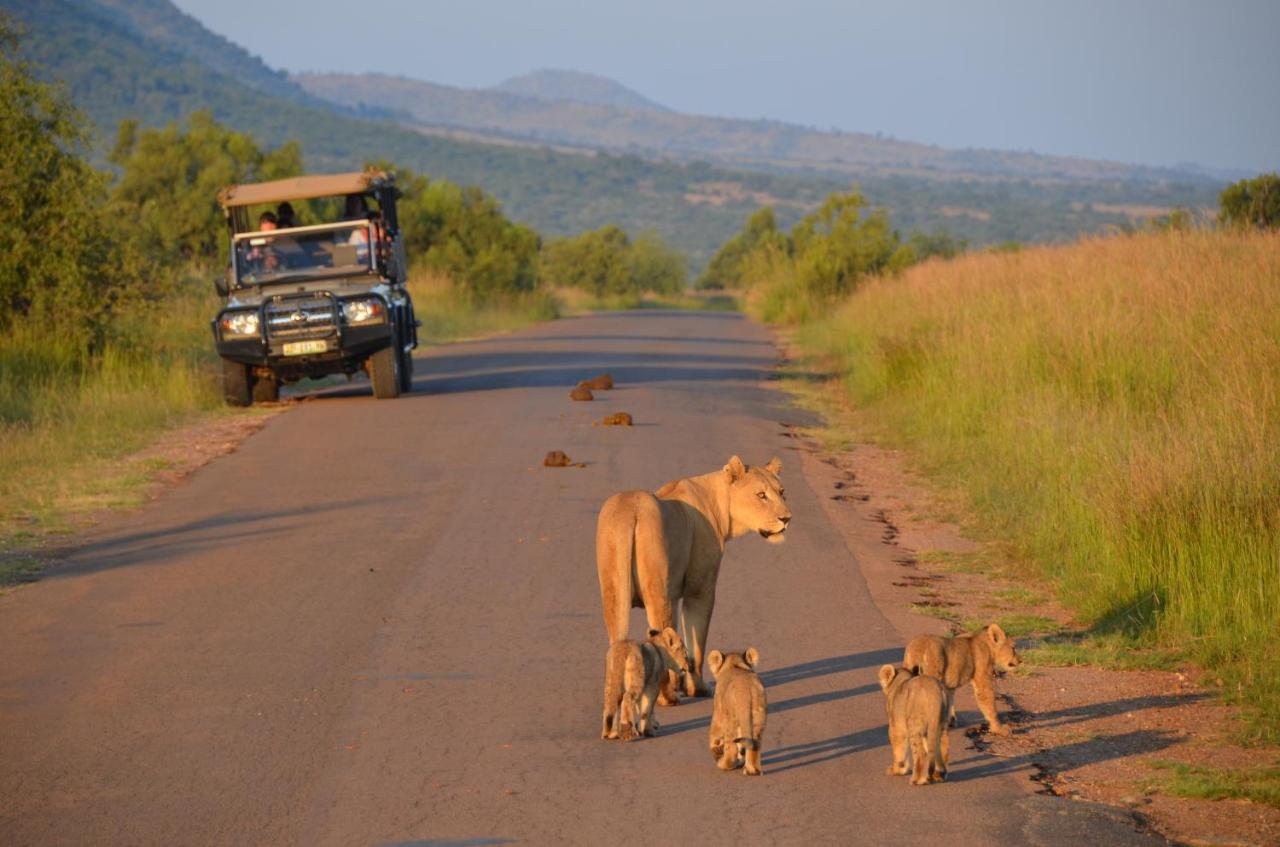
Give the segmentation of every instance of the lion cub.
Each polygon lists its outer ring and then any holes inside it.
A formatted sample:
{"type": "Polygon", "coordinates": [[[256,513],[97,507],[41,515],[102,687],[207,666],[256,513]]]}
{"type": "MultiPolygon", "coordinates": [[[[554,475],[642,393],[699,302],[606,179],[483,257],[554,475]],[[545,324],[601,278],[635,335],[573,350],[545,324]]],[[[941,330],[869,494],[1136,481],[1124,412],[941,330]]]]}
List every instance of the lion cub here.
{"type": "Polygon", "coordinates": [[[879,682],[885,693],[889,736],[894,761],[885,773],[891,775],[912,774],[912,785],[945,780],[949,759],[949,742],[946,727],[949,698],[946,690],[940,681],[933,677],[913,675],[910,670],[886,664],[878,671],[879,682]],[[908,745],[911,753],[911,765],[907,764],[908,745]]]}
{"type": "Polygon", "coordinates": [[[918,636],[909,643],[904,654],[903,665],[910,671],[939,679],[947,689],[950,723],[955,724],[954,698],[956,689],[971,681],[979,707],[994,735],[1007,736],[1010,732],[1008,726],[1000,722],[995,706],[992,678],[994,670],[1006,671],[1020,664],[1013,642],[998,625],[993,623],[972,633],[951,638],[935,636],[918,636]]]}
{"type": "Polygon", "coordinates": [[[606,656],[602,738],[630,741],[642,735],[654,736],[658,725],[653,716],[654,703],[670,672],[678,676],[689,664],[683,641],[674,628],[668,627],[663,630],[649,630],[648,639],[641,642],[626,640],[611,643],[606,656]]]}
{"type": "Polygon", "coordinates": [[[759,661],[758,651],[752,647],[741,653],[724,654],[714,649],[706,657],[716,681],[710,732],[710,750],[721,770],[732,770],[741,766],[745,775],[761,775],[761,739],[767,718],[767,705],[764,686],[756,672],[759,661]]]}

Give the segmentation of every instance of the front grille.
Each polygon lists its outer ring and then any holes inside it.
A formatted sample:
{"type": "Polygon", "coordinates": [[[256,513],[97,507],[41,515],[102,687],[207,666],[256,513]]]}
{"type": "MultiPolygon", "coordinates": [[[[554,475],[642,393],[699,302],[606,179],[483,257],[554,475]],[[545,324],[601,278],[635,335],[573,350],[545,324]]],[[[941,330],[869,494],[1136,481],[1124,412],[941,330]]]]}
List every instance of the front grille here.
{"type": "Polygon", "coordinates": [[[327,335],[337,327],[337,308],[335,300],[326,296],[309,296],[305,297],[276,299],[268,302],[265,309],[266,328],[269,338],[285,338],[303,336],[313,337],[327,335]]]}

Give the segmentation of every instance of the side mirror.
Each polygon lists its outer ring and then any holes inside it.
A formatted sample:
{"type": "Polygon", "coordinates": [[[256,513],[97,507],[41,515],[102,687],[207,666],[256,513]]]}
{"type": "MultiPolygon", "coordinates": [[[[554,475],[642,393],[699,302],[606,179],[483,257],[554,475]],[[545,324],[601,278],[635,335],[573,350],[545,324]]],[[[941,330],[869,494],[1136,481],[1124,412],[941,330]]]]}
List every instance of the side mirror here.
{"type": "Polygon", "coordinates": [[[214,278],[214,283],[215,289],[219,296],[224,297],[228,297],[230,289],[229,282],[230,268],[225,273],[214,278]]]}

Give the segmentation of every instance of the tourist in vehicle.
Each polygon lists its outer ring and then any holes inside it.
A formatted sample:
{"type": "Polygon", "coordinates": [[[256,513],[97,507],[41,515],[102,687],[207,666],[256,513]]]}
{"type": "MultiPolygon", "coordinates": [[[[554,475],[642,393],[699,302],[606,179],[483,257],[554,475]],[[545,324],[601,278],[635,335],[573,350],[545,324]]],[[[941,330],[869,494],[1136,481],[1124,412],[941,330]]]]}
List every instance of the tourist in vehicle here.
{"type": "Polygon", "coordinates": [[[277,207],[275,215],[278,227],[284,229],[293,228],[298,226],[293,207],[288,201],[283,201],[277,207]]]}

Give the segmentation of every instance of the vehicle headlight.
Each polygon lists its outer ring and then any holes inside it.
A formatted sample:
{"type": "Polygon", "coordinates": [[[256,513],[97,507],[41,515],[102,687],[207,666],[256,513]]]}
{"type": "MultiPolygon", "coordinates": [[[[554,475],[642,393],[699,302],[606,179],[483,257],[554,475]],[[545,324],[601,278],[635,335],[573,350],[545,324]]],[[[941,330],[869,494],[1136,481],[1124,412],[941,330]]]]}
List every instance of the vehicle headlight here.
{"type": "Polygon", "coordinates": [[[224,314],[220,320],[220,325],[224,336],[255,336],[259,334],[259,316],[257,311],[237,311],[224,314]]]}
{"type": "Polygon", "coordinates": [[[361,299],[342,302],[342,310],[345,321],[350,325],[360,325],[382,323],[385,318],[385,307],[379,299],[361,299]]]}

